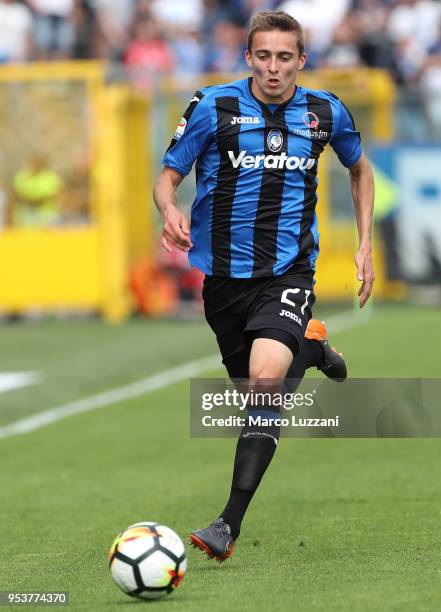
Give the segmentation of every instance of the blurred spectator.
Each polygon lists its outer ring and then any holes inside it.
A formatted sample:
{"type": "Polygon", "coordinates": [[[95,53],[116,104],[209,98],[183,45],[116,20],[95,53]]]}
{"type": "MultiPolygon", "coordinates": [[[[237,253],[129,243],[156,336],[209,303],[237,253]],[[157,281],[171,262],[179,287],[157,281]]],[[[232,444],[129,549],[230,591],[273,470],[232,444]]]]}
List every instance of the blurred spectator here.
{"type": "Polygon", "coordinates": [[[70,57],[74,44],[74,33],[73,20],[74,0],[29,0],[28,4],[34,10],[34,45],[38,59],[64,59],[70,57]]]}
{"type": "Polygon", "coordinates": [[[214,72],[231,73],[244,71],[248,68],[245,59],[245,52],[244,33],[242,27],[230,21],[222,21],[216,24],[213,35],[213,40],[210,47],[206,51],[205,57],[206,61],[205,67],[208,72],[214,72]]]}
{"type": "Polygon", "coordinates": [[[230,16],[235,22],[243,26],[247,26],[251,16],[257,12],[264,10],[275,10],[280,3],[280,0],[226,0],[223,4],[227,5],[229,10],[230,16]]]}
{"type": "Polygon", "coordinates": [[[360,31],[358,21],[354,18],[353,14],[349,14],[339,23],[335,29],[332,42],[327,52],[324,65],[328,67],[339,68],[356,68],[361,64],[358,46],[360,31]]]}
{"type": "Polygon", "coordinates": [[[359,40],[359,51],[362,62],[369,67],[375,67],[389,69],[395,76],[397,72],[393,46],[386,30],[390,10],[385,0],[357,0],[356,7],[353,13],[355,20],[358,24],[360,33],[359,40]]]}
{"type": "Polygon", "coordinates": [[[430,57],[425,67],[421,80],[422,90],[426,113],[430,123],[432,136],[439,138],[441,137],[441,54],[430,57]]]}
{"type": "Polygon", "coordinates": [[[32,15],[28,7],[14,0],[0,0],[0,63],[15,61],[22,61],[27,59],[30,53],[30,49],[32,26],[32,15]]]}
{"type": "Polygon", "coordinates": [[[98,43],[100,36],[100,31],[97,16],[95,11],[91,4],[88,0],[76,0],[73,13],[73,22],[75,30],[75,41],[73,49],[73,59],[87,59],[101,56],[106,54],[107,49],[102,54],[98,43]]]}
{"type": "Polygon", "coordinates": [[[428,51],[430,57],[431,56],[440,55],[441,53],[441,19],[438,24],[438,28],[437,37],[433,44],[431,46],[428,51]]]}
{"type": "Polygon", "coordinates": [[[416,39],[411,37],[400,39],[395,46],[395,58],[397,63],[398,81],[400,83],[416,85],[420,79],[426,55],[416,39]]]}
{"type": "Polygon", "coordinates": [[[176,61],[175,71],[178,76],[193,74],[201,74],[204,70],[204,55],[201,38],[199,30],[194,30],[183,28],[177,28],[172,34],[170,44],[172,50],[176,61]]]}
{"type": "Polygon", "coordinates": [[[378,6],[382,7],[387,11],[395,4],[397,0],[352,0],[352,4],[351,9],[358,11],[358,10],[363,11],[367,13],[373,9],[373,7],[378,7],[378,6]]]}
{"type": "Polygon", "coordinates": [[[351,5],[351,0],[285,0],[279,7],[280,10],[284,10],[300,22],[310,33],[308,44],[313,46],[316,52],[326,50],[332,42],[333,33],[336,27],[347,13],[351,5]]]}
{"type": "Polygon", "coordinates": [[[440,3],[433,0],[397,0],[396,5],[391,11],[387,27],[388,32],[392,40],[396,43],[400,43],[404,40],[412,39],[414,41],[411,46],[415,47],[417,43],[425,52],[431,47],[437,38],[438,28],[441,15],[441,7],[440,3]]]}
{"type": "Polygon", "coordinates": [[[305,47],[307,54],[307,61],[305,67],[306,70],[310,70],[319,68],[324,65],[325,59],[326,50],[321,48],[321,45],[316,45],[313,41],[313,37],[311,32],[308,28],[304,28],[305,47]]]}
{"type": "Polygon", "coordinates": [[[98,26],[98,41],[97,52],[99,57],[108,55],[112,58],[120,58],[123,51],[128,44],[130,27],[134,19],[136,8],[145,3],[134,0],[87,0],[96,17],[98,26]]]}
{"type": "Polygon", "coordinates": [[[438,30],[438,38],[431,47],[423,69],[421,81],[422,91],[425,105],[426,113],[430,122],[432,134],[439,138],[441,137],[441,23],[438,30]]]}
{"type": "Polygon", "coordinates": [[[396,42],[394,49],[394,53],[397,69],[397,79],[400,84],[417,84],[420,78],[425,59],[425,53],[416,39],[412,37],[403,38],[396,42]]]}
{"type": "Polygon", "coordinates": [[[230,12],[225,3],[218,0],[203,0],[204,11],[203,12],[203,19],[201,23],[201,31],[204,42],[209,47],[213,34],[214,30],[218,22],[230,19],[230,12]]]}
{"type": "Polygon", "coordinates": [[[14,205],[12,213],[12,219],[13,225],[21,227],[43,227],[53,225],[60,221],[60,199],[63,183],[61,178],[48,164],[46,159],[41,154],[34,154],[24,168],[18,171],[14,178],[13,184],[17,200],[14,205]]]}
{"type": "Polygon", "coordinates": [[[133,29],[133,39],[129,44],[124,56],[124,62],[129,69],[132,79],[136,86],[146,89],[151,88],[154,84],[154,80],[157,75],[166,75],[172,72],[175,65],[175,59],[171,49],[161,32],[155,19],[147,16],[135,22],[133,29]]]}
{"type": "Polygon", "coordinates": [[[203,0],[151,0],[151,10],[152,14],[157,20],[159,25],[164,29],[177,26],[187,28],[192,30],[200,28],[203,17],[203,0]]]}

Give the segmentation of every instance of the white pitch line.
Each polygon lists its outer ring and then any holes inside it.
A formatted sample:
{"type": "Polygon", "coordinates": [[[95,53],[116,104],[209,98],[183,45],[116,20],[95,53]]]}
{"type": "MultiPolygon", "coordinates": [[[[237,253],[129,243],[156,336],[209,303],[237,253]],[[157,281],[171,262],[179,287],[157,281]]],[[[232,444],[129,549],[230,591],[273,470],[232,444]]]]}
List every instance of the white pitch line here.
{"type": "Polygon", "coordinates": [[[169,369],[127,385],[110,390],[46,410],[34,416],[22,419],[0,428],[0,439],[30,432],[68,417],[100,408],[150,393],[189,378],[195,377],[205,372],[220,366],[220,356],[215,355],[198,360],[192,361],[186,364],[169,369]]]}
{"type": "Polygon", "coordinates": [[[371,320],[372,313],[372,309],[363,311],[353,308],[355,309],[344,311],[325,320],[326,325],[330,334],[333,335],[367,323],[371,320]]]}
{"type": "Polygon", "coordinates": [[[41,373],[37,371],[32,371],[30,372],[0,372],[0,394],[32,385],[38,384],[43,381],[43,377],[41,373]]]}
{"type": "MultiPolygon", "coordinates": [[[[24,418],[0,428],[0,440],[17,435],[28,433],[71,416],[87,412],[150,393],[172,385],[187,379],[198,376],[210,370],[220,368],[220,355],[213,355],[208,357],[193,361],[161,372],[130,384],[126,385],[46,410],[34,416],[24,418]]],[[[331,333],[335,334],[368,322],[368,318],[359,313],[349,310],[328,319],[327,325],[331,333]]]]}

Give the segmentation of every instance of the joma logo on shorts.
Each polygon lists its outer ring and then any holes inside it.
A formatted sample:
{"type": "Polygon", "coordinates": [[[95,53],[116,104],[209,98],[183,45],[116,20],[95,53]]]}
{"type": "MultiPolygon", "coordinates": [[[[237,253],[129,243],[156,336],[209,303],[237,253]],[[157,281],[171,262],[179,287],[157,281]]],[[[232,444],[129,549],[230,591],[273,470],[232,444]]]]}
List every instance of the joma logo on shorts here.
{"type": "Polygon", "coordinates": [[[300,325],[302,325],[301,319],[295,314],[291,312],[284,309],[283,308],[279,314],[279,316],[286,317],[291,319],[300,325]]]}
{"type": "Polygon", "coordinates": [[[232,118],[231,125],[242,124],[260,124],[261,122],[260,118],[258,117],[242,116],[233,116],[232,118]]]}
{"type": "Polygon", "coordinates": [[[255,156],[251,155],[246,155],[246,151],[241,151],[237,158],[233,151],[228,151],[228,155],[233,167],[236,168],[241,167],[246,169],[259,168],[263,161],[263,168],[276,168],[280,169],[285,167],[289,170],[293,170],[297,169],[304,170],[309,170],[313,168],[316,160],[309,158],[301,158],[294,156],[289,157],[284,151],[279,155],[259,155],[255,156]]]}

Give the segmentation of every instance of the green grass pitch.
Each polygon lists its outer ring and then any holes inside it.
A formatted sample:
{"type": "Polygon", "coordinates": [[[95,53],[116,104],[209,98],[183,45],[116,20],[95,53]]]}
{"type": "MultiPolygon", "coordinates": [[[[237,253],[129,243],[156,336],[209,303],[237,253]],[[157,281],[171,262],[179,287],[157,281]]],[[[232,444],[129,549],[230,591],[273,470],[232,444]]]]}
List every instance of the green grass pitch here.
{"type": "MultiPolygon", "coordinates": [[[[182,382],[139,397],[57,422],[28,434],[0,440],[0,512],[2,531],[0,551],[0,591],[69,590],[72,610],[134,611],[148,605],[191,612],[236,610],[363,611],[439,611],[441,598],[441,494],[438,477],[441,442],[437,439],[284,439],[246,517],[234,557],[220,566],[188,547],[188,572],[176,593],[156,603],[138,603],[120,592],[109,577],[106,554],[115,535],[132,522],[151,519],[169,525],[185,539],[190,530],[206,525],[222,508],[228,492],[235,440],[188,438],[188,382],[182,382]]],[[[179,323],[135,320],[115,329],[98,322],[50,322],[0,327],[1,371],[40,370],[46,378],[40,385],[0,394],[0,427],[58,405],[128,383],[192,359],[216,353],[216,345],[205,323],[179,323]]],[[[441,330],[437,308],[390,305],[379,306],[359,325],[330,336],[347,359],[352,377],[439,377],[441,330]]],[[[205,375],[223,376],[222,369],[205,375]]]]}

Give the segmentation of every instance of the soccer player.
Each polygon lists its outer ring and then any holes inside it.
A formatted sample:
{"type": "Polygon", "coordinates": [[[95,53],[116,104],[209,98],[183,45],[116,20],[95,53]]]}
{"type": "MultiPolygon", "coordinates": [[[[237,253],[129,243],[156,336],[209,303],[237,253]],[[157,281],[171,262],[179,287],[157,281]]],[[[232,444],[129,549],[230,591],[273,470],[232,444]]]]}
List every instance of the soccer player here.
{"type": "MultiPolygon", "coordinates": [[[[252,389],[272,392],[285,377],[301,378],[308,367],[316,366],[330,377],[341,380],[346,377],[346,366],[341,356],[328,346],[325,326],[311,318],[315,264],[319,248],[316,212],[318,159],[328,142],[349,172],[359,237],[359,248],[355,256],[361,308],[370,297],[374,280],[371,241],[374,186],[371,168],[361,149],[360,137],[350,113],[343,103],[331,92],[310,90],[296,85],[297,72],[303,69],[307,58],[302,27],[294,18],[280,11],[263,11],[252,17],[245,59],[253,75],[248,79],[206,88],[196,92],[178,127],[163,160],[164,166],[155,184],[154,199],[163,219],[162,245],[169,251],[174,247],[189,252],[190,263],[205,272],[203,294],[206,318],[216,336],[223,360],[231,379],[248,379],[252,389]],[[176,190],[196,161],[197,194],[192,207],[190,228],[187,218],[177,208],[176,190]]],[[[230,496],[224,509],[213,523],[190,534],[190,543],[221,562],[230,556],[248,506],[274,454],[280,432],[276,425],[261,429],[246,423],[238,438],[230,496]]],[[[274,416],[270,405],[266,413],[274,416]]]]}

